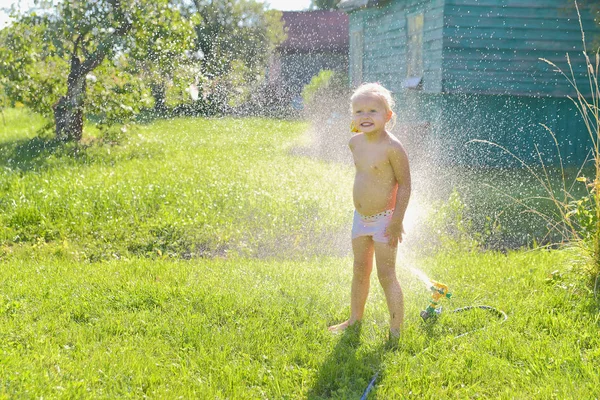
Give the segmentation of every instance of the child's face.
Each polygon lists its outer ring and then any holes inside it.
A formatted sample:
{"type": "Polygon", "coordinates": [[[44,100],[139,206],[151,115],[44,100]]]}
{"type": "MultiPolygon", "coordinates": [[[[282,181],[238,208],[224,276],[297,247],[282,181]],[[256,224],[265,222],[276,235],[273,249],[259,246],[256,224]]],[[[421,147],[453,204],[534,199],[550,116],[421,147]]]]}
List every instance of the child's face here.
{"type": "Polygon", "coordinates": [[[392,118],[392,111],[387,109],[385,102],[378,96],[370,94],[363,94],[354,99],[352,103],[352,119],[355,126],[360,132],[369,133],[383,131],[387,123],[392,118]]]}

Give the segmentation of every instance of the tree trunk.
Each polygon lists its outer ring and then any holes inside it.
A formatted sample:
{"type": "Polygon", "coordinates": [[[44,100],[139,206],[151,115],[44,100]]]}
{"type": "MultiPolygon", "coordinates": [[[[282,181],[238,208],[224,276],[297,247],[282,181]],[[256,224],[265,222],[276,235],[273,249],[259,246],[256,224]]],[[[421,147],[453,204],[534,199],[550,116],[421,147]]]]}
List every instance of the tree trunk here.
{"type": "Polygon", "coordinates": [[[62,96],[54,106],[54,116],[56,128],[56,138],[60,141],[64,142],[81,140],[84,120],[84,104],[86,92],[86,73],[81,66],[81,62],[77,56],[73,54],[71,60],[71,68],[67,82],[67,92],[65,96],[62,96]]]}
{"type": "Polygon", "coordinates": [[[67,95],[61,97],[58,102],[54,105],[54,116],[56,128],[56,138],[60,141],[64,142],[73,141],[78,141],[82,138],[83,124],[83,102],[67,92],[67,95]]]}
{"type": "Polygon", "coordinates": [[[61,97],[54,106],[54,115],[57,139],[61,141],[79,141],[82,137],[84,118],[84,106],[86,94],[86,75],[100,65],[110,50],[115,47],[118,39],[126,36],[132,30],[131,16],[127,15],[120,0],[113,0],[108,2],[113,8],[113,14],[119,24],[112,34],[106,37],[98,43],[93,53],[88,54],[84,37],[81,33],[75,40],[71,56],[71,62],[69,74],[67,81],[67,94],[61,97]],[[79,58],[79,51],[86,56],[83,62],[79,58]]]}
{"type": "Polygon", "coordinates": [[[154,110],[157,115],[164,115],[167,113],[166,100],[166,89],[164,83],[160,82],[161,83],[153,83],[151,86],[151,92],[153,97],[155,101],[154,110]]]}

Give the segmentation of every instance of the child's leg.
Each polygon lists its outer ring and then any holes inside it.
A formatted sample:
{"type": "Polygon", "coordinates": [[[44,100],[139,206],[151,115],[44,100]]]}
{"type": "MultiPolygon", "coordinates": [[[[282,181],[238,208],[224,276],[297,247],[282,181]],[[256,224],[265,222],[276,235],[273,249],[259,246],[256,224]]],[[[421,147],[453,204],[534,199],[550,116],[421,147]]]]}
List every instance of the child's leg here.
{"type": "Polygon", "coordinates": [[[373,265],[373,254],[374,250],[372,237],[368,236],[362,236],[352,240],[352,244],[354,256],[353,275],[351,290],[351,315],[348,320],[340,324],[329,327],[329,331],[340,331],[362,319],[369,291],[370,283],[370,276],[373,265]]]}
{"type": "Polygon", "coordinates": [[[396,259],[397,247],[393,247],[386,243],[379,242],[375,242],[375,255],[377,267],[377,272],[379,281],[384,291],[388,308],[390,315],[390,332],[392,336],[399,336],[402,326],[404,318],[404,300],[402,291],[396,275],[395,264],[396,259]]]}

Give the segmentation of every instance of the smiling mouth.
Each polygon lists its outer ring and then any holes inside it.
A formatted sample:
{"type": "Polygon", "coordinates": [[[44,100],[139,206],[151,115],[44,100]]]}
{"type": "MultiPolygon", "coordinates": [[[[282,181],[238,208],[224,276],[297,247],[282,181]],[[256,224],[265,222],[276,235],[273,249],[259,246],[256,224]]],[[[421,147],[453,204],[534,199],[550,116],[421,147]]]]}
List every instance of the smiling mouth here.
{"type": "Polygon", "coordinates": [[[367,122],[363,122],[365,123],[361,123],[360,126],[363,127],[368,127],[373,125],[373,123],[367,122]]]}

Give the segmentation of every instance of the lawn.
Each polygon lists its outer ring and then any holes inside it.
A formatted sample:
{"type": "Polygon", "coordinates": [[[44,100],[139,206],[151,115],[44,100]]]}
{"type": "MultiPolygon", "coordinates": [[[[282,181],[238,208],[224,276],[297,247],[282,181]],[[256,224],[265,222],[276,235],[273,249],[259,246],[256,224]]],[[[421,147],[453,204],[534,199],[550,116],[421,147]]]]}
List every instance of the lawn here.
{"type": "Polygon", "coordinates": [[[406,311],[405,329],[398,349],[386,348],[387,312],[384,296],[374,275],[364,324],[341,335],[331,335],[325,327],[347,317],[351,271],[348,236],[351,214],[352,166],[329,163],[298,155],[297,148],[305,146],[303,122],[256,119],[179,119],[134,126],[95,138],[89,132],[84,145],[59,145],[34,133],[44,122],[22,110],[5,110],[6,125],[0,125],[0,376],[0,398],[286,398],[290,399],[359,398],[376,372],[381,374],[368,398],[537,398],[598,398],[600,383],[597,368],[600,358],[598,303],[594,300],[581,269],[581,258],[574,249],[544,250],[479,251],[460,237],[416,253],[409,240],[399,260],[398,274],[405,293],[406,311]],[[431,297],[423,284],[411,271],[412,266],[450,285],[454,298],[444,301],[444,311],[438,320],[424,323],[418,315],[431,297]],[[509,315],[504,324],[491,312],[479,309],[462,313],[450,313],[453,308],[484,304],[496,307],[509,315]]]}

